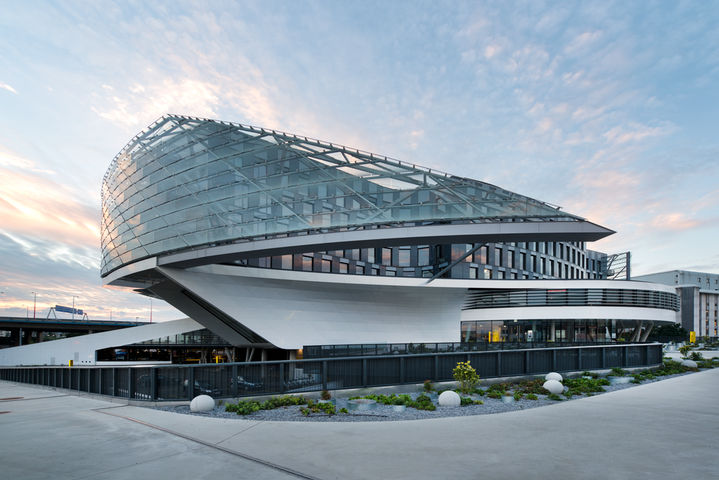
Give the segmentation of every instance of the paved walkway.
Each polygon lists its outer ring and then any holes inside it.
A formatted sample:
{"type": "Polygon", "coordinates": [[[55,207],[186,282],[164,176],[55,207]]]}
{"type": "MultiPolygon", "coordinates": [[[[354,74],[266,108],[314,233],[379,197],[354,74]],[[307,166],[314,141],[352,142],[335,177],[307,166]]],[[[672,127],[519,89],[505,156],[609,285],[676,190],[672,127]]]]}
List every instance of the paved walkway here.
{"type": "Polygon", "coordinates": [[[0,397],[25,397],[18,400],[0,400],[0,422],[0,478],[39,478],[211,478],[426,479],[465,478],[608,479],[719,478],[715,439],[718,426],[719,368],[598,396],[527,410],[493,415],[396,422],[329,423],[273,422],[204,418],[111,403],[85,397],[70,396],[51,390],[0,382],[0,397]]]}

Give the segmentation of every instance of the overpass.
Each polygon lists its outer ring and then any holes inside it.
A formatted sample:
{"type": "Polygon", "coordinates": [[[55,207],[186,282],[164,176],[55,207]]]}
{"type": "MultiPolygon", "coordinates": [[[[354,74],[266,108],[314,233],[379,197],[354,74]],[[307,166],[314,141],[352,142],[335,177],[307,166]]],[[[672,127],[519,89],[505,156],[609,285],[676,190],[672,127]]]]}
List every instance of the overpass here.
{"type": "Polygon", "coordinates": [[[25,345],[68,336],[87,334],[114,330],[148,324],[148,322],[140,322],[107,320],[40,319],[36,318],[0,316],[0,348],[25,345]]]}

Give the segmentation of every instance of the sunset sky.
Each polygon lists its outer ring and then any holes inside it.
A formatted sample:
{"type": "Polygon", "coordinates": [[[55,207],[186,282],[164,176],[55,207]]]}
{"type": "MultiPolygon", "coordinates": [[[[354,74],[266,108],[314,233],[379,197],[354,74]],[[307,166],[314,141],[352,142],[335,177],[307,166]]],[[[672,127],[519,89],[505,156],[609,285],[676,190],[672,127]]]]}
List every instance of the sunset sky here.
{"type": "MultiPolygon", "coordinates": [[[[165,112],[215,118],[307,135],[488,182],[556,205],[619,232],[589,247],[609,253],[631,250],[633,274],[679,269],[719,272],[719,2],[538,2],[385,1],[263,2],[3,2],[0,18],[0,315],[31,315],[36,291],[38,316],[46,317],[49,306],[76,304],[94,318],[149,320],[150,300],[131,292],[102,288],[99,272],[100,184],[110,161],[129,139],[165,112]]],[[[153,305],[153,320],[167,320],[184,315],[158,300],[153,305]]]]}

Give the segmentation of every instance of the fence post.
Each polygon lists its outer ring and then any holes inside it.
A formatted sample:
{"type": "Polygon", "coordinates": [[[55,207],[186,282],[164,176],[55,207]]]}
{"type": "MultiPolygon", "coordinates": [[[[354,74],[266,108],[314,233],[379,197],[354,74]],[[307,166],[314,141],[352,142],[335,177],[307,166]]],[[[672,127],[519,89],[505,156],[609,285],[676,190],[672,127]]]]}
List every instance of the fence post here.
{"type": "Polygon", "coordinates": [[[627,354],[627,348],[626,346],[622,346],[622,367],[627,367],[627,361],[628,363],[627,354]]]}
{"type": "Polygon", "coordinates": [[[531,371],[530,366],[530,350],[526,350],[525,352],[524,365],[524,373],[527,374],[531,371]]]}
{"type": "Polygon", "coordinates": [[[363,357],[362,362],[362,383],[364,387],[367,387],[368,379],[368,370],[367,359],[363,357]]]}
{"type": "Polygon", "coordinates": [[[231,376],[232,380],[231,387],[232,390],[231,393],[233,397],[237,397],[239,396],[238,373],[238,368],[236,364],[231,365],[231,376]]]}
{"type": "Polygon", "coordinates": [[[187,390],[186,394],[188,400],[192,400],[194,396],[194,385],[195,383],[194,366],[190,366],[188,367],[187,390]]]}
{"type": "MultiPolygon", "coordinates": [[[[321,370],[322,388],[323,390],[327,390],[328,367],[328,364],[327,360],[323,360],[321,366],[321,370]]],[[[364,372],[362,372],[363,378],[364,376],[364,372]]],[[[363,368],[364,366],[364,361],[363,364],[363,368]]]]}
{"type": "Polygon", "coordinates": [[[604,369],[606,368],[606,346],[603,346],[601,349],[601,368],[604,369]]]}
{"type": "Polygon", "coordinates": [[[285,391],[285,380],[284,382],[285,376],[285,363],[280,363],[279,366],[279,387],[280,393],[284,393],[285,391]]]}
{"type": "Polygon", "coordinates": [[[577,370],[582,370],[582,349],[581,347],[577,349],[578,356],[577,354],[577,370]]]}
{"type": "Polygon", "coordinates": [[[130,367],[128,367],[128,386],[127,384],[128,392],[128,399],[130,399],[134,398],[135,390],[135,388],[133,376],[133,369],[130,367]]]}
{"type": "Polygon", "coordinates": [[[439,358],[437,354],[435,352],[433,359],[433,378],[432,378],[435,382],[439,381],[439,358]]]}
{"type": "Polygon", "coordinates": [[[150,400],[154,402],[157,398],[157,367],[151,367],[150,382],[150,400]]]}
{"type": "Polygon", "coordinates": [[[114,397],[118,396],[117,395],[117,369],[113,367],[112,370],[112,376],[111,395],[114,397]]]}
{"type": "Polygon", "coordinates": [[[496,367],[496,371],[497,377],[501,377],[502,367],[501,362],[502,364],[502,350],[498,350],[497,353],[496,367]]]}
{"type": "Polygon", "coordinates": [[[556,349],[553,349],[552,352],[552,371],[556,371],[557,369],[557,353],[556,349]]]}
{"type": "Polygon", "coordinates": [[[77,376],[77,390],[78,392],[81,391],[81,382],[82,378],[81,377],[82,370],[78,368],[77,370],[76,368],[77,376]]]}
{"type": "Polygon", "coordinates": [[[399,383],[403,385],[406,381],[405,364],[405,360],[404,356],[399,358],[400,366],[399,364],[400,369],[399,378],[399,383]]]}

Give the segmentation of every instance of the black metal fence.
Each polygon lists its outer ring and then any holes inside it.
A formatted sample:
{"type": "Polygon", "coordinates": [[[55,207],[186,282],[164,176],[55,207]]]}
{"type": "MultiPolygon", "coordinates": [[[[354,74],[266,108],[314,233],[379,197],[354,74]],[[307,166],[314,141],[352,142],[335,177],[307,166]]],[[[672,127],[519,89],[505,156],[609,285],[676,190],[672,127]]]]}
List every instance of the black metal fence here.
{"type": "Polygon", "coordinates": [[[470,361],[481,377],[486,378],[540,374],[552,371],[570,371],[600,369],[616,367],[644,367],[660,364],[662,360],[662,344],[615,344],[610,346],[594,346],[472,352],[377,356],[221,364],[112,367],[62,367],[56,366],[34,367],[0,367],[0,379],[138,400],[157,401],[186,400],[200,394],[207,394],[217,398],[307,392],[313,391],[420,383],[425,380],[440,381],[452,381],[452,370],[459,361],[470,361]]]}

